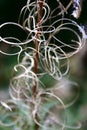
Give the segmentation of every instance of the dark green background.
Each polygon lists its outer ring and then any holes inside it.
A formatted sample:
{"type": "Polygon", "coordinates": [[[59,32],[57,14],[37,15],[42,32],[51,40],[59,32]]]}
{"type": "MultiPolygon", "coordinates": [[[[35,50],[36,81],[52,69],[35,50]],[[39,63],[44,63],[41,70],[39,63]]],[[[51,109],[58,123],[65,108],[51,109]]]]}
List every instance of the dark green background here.
{"type": "Polygon", "coordinates": [[[25,5],[27,0],[0,0],[0,24],[4,22],[11,21],[17,22],[18,18],[21,8],[25,5]]]}

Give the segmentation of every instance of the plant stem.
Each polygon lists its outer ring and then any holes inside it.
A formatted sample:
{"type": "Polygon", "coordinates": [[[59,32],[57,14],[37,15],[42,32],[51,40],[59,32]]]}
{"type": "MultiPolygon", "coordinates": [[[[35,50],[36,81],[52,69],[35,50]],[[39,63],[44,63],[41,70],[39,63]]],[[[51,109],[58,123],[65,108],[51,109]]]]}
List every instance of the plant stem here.
{"type": "MultiPolygon", "coordinates": [[[[39,38],[40,24],[42,16],[43,4],[43,0],[40,0],[39,3],[38,17],[38,22],[37,20],[38,24],[38,28],[36,32],[36,36],[35,45],[35,49],[36,51],[35,50],[34,63],[34,73],[37,74],[38,68],[38,47],[39,43],[37,39],[39,39],[39,38]]],[[[33,94],[34,98],[36,98],[37,92],[37,81],[35,77],[35,79],[33,89],[33,94]]]]}
{"type": "MultiPolygon", "coordinates": [[[[34,60],[34,73],[37,74],[38,68],[38,47],[39,43],[37,39],[39,39],[40,23],[41,25],[40,21],[41,22],[42,15],[43,7],[43,0],[41,0],[38,2],[39,6],[38,15],[38,19],[37,24],[38,22],[38,28],[36,32],[36,36],[35,45],[35,50],[37,50],[33,53],[35,53],[34,60]]],[[[36,99],[37,93],[37,81],[36,77],[35,77],[33,89],[33,95],[34,99],[36,99]]],[[[35,130],[39,130],[39,126],[35,123],[35,130]]],[[[37,121],[39,120],[38,115],[37,113],[36,116],[37,117],[35,117],[37,121]]]]}

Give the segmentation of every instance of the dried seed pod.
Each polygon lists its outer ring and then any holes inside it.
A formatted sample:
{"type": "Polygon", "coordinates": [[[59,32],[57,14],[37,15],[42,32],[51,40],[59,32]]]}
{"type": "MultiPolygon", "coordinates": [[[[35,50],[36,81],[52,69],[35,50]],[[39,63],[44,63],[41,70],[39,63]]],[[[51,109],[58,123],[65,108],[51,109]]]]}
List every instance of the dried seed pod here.
{"type": "Polygon", "coordinates": [[[82,2],[84,1],[80,0],[74,0],[73,3],[73,10],[72,15],[77,19],[80,17],[82,9],[82,2]]]}

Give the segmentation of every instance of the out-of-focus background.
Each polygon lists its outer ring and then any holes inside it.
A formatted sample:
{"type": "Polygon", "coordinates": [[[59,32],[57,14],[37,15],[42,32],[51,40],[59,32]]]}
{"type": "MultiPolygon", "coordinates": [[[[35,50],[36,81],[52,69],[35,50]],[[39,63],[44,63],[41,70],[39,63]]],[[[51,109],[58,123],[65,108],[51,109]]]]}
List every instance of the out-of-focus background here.
{"type": "MultiPolygon", "coordinates": [[[[76,117],[82,124],[82,128],[79,130],[87,130],[87,45],[85,45],[81,51],[76,55],[71,58],[70,61],[70,69],[69,78],[74,81],[77,82],[80,87],[80,92],[79,97],[76,102],[70,109],[70,112],[73,113],[69,115],[72,121],[73,116],[74,117],[76,117]]],[[[8,56],[2,55],[0,52],[0,100],[5,99],[8,97],[9,97],[8,88],[10,80],[12,77],[13,66],[16,64],[17,57],[15,56],[8,56]]],[[[21,9],[26,3],[27,0],[0,0],[0,24],[1,24],[5,22],[16,22],[18,21],[18,17],[21,9]]],[[[87,1],[85,0],[83,0],[82,11],[80,18],[77,20],[82,27],[83,25],[87,34],[87,1]]],[[[8,47],[4,45],[0,42],[0,49],[3,48],[9,51],[9,49],[8,47]]],[[[7,130],[4,128],[0,128],[0,130],[7,130]]],[[[47,82],[50,80],[46,79],[49,80],[45,82],[47,82]]]]}

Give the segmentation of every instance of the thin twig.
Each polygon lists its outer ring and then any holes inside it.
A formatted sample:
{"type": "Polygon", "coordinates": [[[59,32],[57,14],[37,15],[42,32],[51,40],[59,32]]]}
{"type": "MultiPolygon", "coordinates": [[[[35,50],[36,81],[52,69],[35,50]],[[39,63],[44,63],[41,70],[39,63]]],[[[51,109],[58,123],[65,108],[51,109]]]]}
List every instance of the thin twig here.
{"type": "MultiPolygon", "coordinates": [[[[40,30],[40,24],[42,16],[43,4],[43,0],[40,0],[39,3],[38,17],[38,22],[37,20],[38,26],[38,28],[36,32],[36,37],[35,44],[35,48],[36,52],[35,50],[34,64],[34,73],[37,74],[38,68],[38,47],[39,43],[37,39],[39,39],[39,33],[38,33],[40,30]]],[[[33,93],[34,99],[36,99],[37,91],[37,81],[35,77],[35,79],[33,89],[33,93]]],[[[35,130],[38,130],[39,128],[39,127],[36,123],[35,125],[35,130]]],[[[35,118],[37,119],[35,120],[39,120],[38,117],[37,113],[35,118]]]]}
{"type": "MultiPolygon", "coordinates": [[[[38,24],[38,28],[36,32],[36,37],[35,44],[35,48],[36,52],[35,50],[34,64],[34,73],[37,74],[38,68],[38,45],[39,43],[37,39],[39,39],[39,35],[38,31],[40,31],[40,23],[42,15],[43,5],[43,0],[41,0],[40,2],[39,0],[39,4],[38,17],[38,22],[37,20],[38,24]]],[[[36,99],[37,87],[37,81],[35,77],[35,82],[33,88],[33,94],[36,99]]]]}

